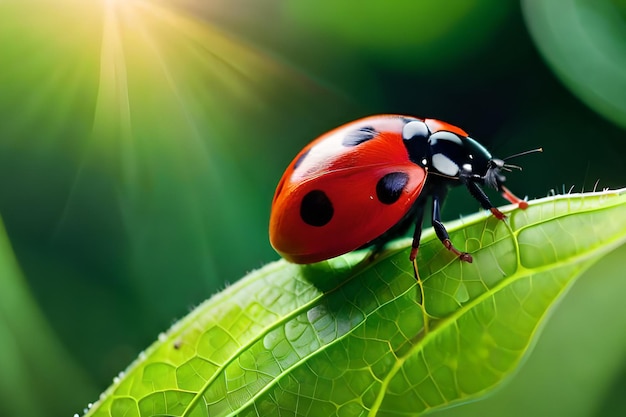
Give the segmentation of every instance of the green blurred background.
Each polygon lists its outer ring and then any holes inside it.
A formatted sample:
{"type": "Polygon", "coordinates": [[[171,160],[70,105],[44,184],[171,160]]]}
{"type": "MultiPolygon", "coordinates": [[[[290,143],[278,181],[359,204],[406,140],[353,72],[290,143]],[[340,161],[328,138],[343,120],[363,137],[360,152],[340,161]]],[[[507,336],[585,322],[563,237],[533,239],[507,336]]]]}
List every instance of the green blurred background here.
{"type": "MultiPolygon", "coordinates": [[[[510,189],[532,198],[575,190],[625,186],[626,178],[626,2],[622,0],[448,0],[325,0],[307,1],[291,0],[7,0],[0,2],[0,212],[7,234],[0,228],[0,416],[66,416],[82,412],[140,352],[175,321],[212,294],[250,271],[278,258],[269,245],[266,232],[272,193],[283,170],[297,151],[316,136],[344,122],[370,114],[395,112],[443,119],[461,127],[500,157],[542,145],[546,152],[518,160],[525,170],[509,176],[510,189]]],[[[626,375],[625,248],[620,248],[583,276],[559,305],[522,370],[487,400],[441,412],[441,416],[500,415],[593,416],[626,415],[626,375]]],[[[448,220],[478,210],[477,203],[462,190],[453,191],[443,213],[448,220]]]]}

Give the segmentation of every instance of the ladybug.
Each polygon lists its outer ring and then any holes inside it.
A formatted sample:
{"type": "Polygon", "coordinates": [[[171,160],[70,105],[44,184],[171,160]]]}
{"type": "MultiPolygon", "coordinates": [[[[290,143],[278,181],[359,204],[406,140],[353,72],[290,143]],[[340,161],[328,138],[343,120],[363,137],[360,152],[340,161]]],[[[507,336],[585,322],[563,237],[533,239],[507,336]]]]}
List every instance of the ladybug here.
{"type": "Polygon", "coordinates": [[[412,248],[409,259],[414,262],[419,246],[425,209],[428,201],[432,204],[432,226],[443,245],[463,261],[472,262],[471,255],[454,247],[442,222],[440,210],[450,186],[463,185],[478,202],[498,219],[504,219],[505,215],[494,206],[482,189],[481,185],[493,188],[501,192],[504,198],[522,208],[527,208],[527,202],[516,197],[503,185],[505,178],[502,172],[518,167],[496,158],[463,130],[443,121],[399,115],[376,115],[351,122],[322,135],[303,149],[289,165],[278,185],[273,199],[269,229],[270,242],[276,251],[288,261],[300,264],[316,263],[358,249],[373,246],[376,254],[390,240],[405,233],[414,224],[412,248]]]}

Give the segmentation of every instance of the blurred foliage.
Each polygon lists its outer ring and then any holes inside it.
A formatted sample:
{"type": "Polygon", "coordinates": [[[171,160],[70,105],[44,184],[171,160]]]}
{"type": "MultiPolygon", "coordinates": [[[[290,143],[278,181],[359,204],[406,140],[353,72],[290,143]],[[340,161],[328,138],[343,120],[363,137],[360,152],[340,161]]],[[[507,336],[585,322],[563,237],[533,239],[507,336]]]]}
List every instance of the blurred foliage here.
{"type": "MultiPolygon", "coordinates": [[[[285,166],[306,142],[336,125],[371,113],[394,112],[439,118],[461,126],[500,157],[542,145],[546,152],[520,160],[525,172],[510,175],[510,188],[531,198],[571,188],[618,187],[626,184],[626,147],[623,108],[595,98],[607,97],[621,106],[626,93],[619,65],[625,47],[623,1],[597,0],[558,2],[530,0],[520,5],[499,0],[441,2],[433,0],[317,2],[266,0],[56,0],[6,0],[0,3],[0,212],[24,280],[1,273],[0,291],[13,294],[20,285],[25,292],[2,314],[0,354],[5,360],[26,345],[34,351],[15,360],[42,360],[19,368],[24,380],[0,383],[0,415],[9,415],[45,388],[27,383],[48,370],[64,383],[46,385],[46,412],[36,407],[22,410],[23,416],[66,415],[82,410],[164,328],[208,296],[249,271],[277,258],[267,241],[266,228],[273,189],[285,166]],[[588,36],[585,46],[569,31],[588,36]],[[560,34],[557,44],[541,34],[560,34]],[[586,92],[601,89],[607,94],[590,97],[586,92]],[[576,27],[569,27],[567,17],[578,16],[576,27]],[[30,316],[48,320],[15,321],[30,316]],[[29,331],[4,332],[16,326],[29,331]]],[[[559,387],[580,388],[593,395],[597,405],[568,415],[607,415],[625,405],[622,393],[626,388],[624,339],[603,340],[612,328],[625,328],[618,294],[623,294],[623,268],[617,256],[598,264],[571,292],[587,290],[574,299],[585,304],[585,323],[575,320],[582,313],[567,298],[521,375],[492,399],[528,403],[526,394],[543,386],[551,395],[533,403],[533,413],[548,415],[574,391],[559,387]],[[618,352],[612,357],[613,381],[599,380],[583,370],[602,366],[581,353],[601,348],[618,352]],[[549,386],[536,383],[547,374],[554,378],[549,386]],[[580,379],[568,377],[574,373],[588,376],[580,379]]],[[[460,190],[451,194],[444,213],[447,218],[477,211],[477,204],[460,190]]],[[[492,400],[471,406],[498,409],[492,400]]]]}
{"type": "Polygon", "coordinates": [[[523,5],[529,29],[539,49],[561,80],[582,100],[590,107],[622,127],[626,127],[626,70],[626,45],[624,41],[626,37],[626,2],[621,1],[566,0],[559,2],[544,0],[523,0],[523,5]]]}

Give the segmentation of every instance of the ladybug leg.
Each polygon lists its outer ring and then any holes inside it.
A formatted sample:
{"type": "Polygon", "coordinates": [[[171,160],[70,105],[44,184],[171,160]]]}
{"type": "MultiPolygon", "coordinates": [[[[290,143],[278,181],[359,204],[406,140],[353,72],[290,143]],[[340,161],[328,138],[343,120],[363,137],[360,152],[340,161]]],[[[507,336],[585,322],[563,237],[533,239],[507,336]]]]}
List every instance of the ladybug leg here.
{"type": "Polygon", "coordinates": [[[443,198],[444,197],[438,194],[433,194],[432,217],[432,225],[438,238],[447,249],[459,257],[460,260],[470,263],[473,261],[472,257],[469,253],[460,251],[453,246],[447,231],[441,220],[440,209],[443,198]]]}
{"type": "Polygon", "coordinates": [[[517,204],[519,208],[524,210],[529,207],[528,206],[528,202],[519,198],[511,192],[508,188],[503,185],[499,185],[499,190],[504,198],[513,204],[517,204]]]}
{"type": "MultiPolygon", "coordinates": [[[[488,197],[476,182],[469,180],[465,182],[465,183],[470,193],[481,205],[484,209],[489,210],[496,218],[500,220],[505,220],[506,216],[492,204],[488,197]]],[[[512,193],[511,196],[514,197],[512,193]]]]}
{"type": "Polygon", "coordinates": [[[419,202],[416,208],[415,219],[415,226],[413,238],[412,247],[409,258],[411,262],[415,261],[419,247],[421,238],[424,213],[426,199],[424,199],[420,202],[419,202]]]}

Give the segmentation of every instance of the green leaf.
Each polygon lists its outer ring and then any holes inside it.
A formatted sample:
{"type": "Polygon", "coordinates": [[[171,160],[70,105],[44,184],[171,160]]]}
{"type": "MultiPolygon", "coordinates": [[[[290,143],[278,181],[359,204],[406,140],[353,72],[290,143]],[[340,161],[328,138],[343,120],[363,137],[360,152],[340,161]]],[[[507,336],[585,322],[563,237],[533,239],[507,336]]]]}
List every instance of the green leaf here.
{"type": "Polygon", "coordinates": [[[363,260],[364,253],[354,253],[318,264],[299,266],[280,261],[260,269],[203,303],[142,354],[89,411],[88,415],[136,416],[141,415],[211,416],[232,415],[251,416],[290,415],[325,416],[375,415],[380,416],[414,416],[481,396],[512,373],[528,351],[554,303],[571,285],[577,276],[607,252],[626,241],[626,189],[615,191],[557,196],[534,201],[524,211],[508,206],[509,219],[503,223],[483,212],[448,225],[454,244],[473,253],[474,264],[461,263],[446,250],[431,232],[424,235],[418,261],[423,291],[416,285],[405,242],[389,250],[373,262],[363,260]]]}

